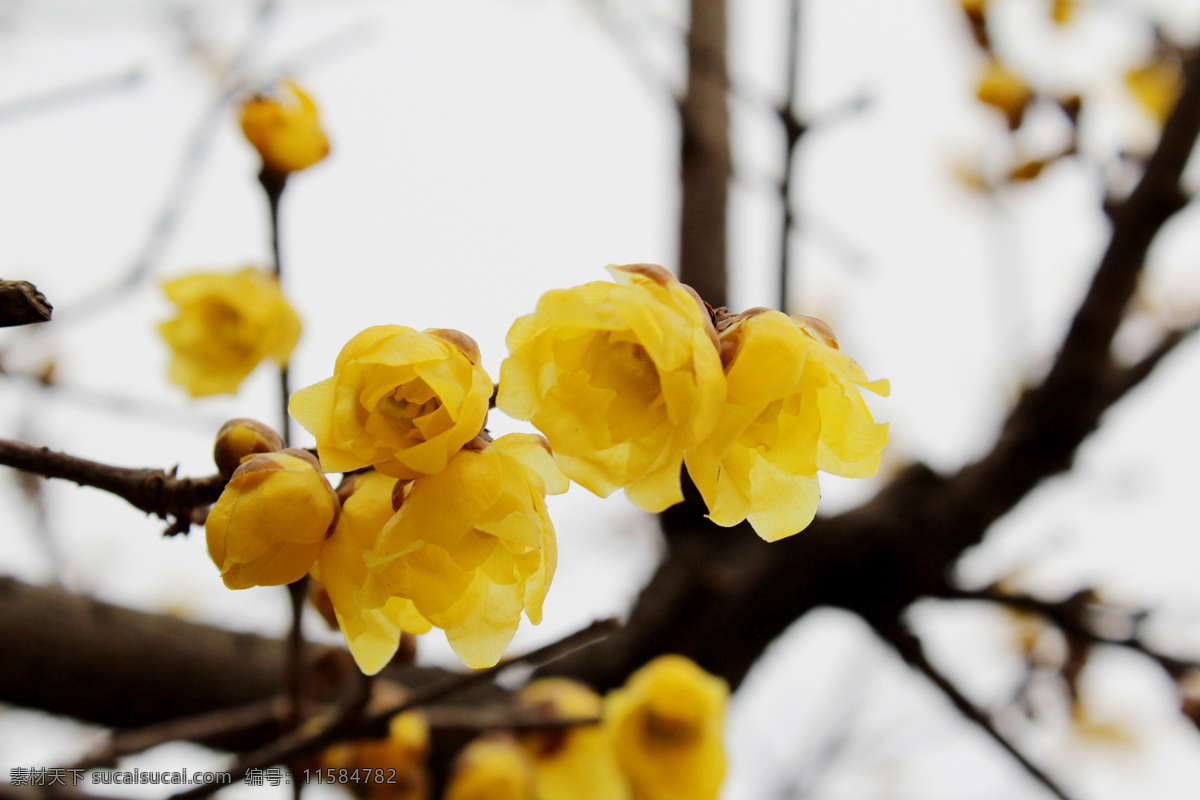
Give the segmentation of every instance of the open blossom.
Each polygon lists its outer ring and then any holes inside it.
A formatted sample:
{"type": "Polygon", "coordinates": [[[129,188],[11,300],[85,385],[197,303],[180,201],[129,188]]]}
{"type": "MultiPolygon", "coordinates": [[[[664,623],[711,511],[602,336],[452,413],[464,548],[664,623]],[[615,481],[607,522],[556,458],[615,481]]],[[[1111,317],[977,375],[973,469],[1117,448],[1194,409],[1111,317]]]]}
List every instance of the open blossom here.
{"type": "Polygon", "coordinates": [[[262,585],[280,585],[295,582],[309,572],[338,513],[339,501],[312,456],[304,450],[290,450],[256,455],[242,463],[234,472],[221,495],[210,511],[205,526],[208,551],[228,589],[241,589],[262,585]]]}
{"type": "Polygon", "coordinates": [[[666,655],[655,659],[630,676],[625,686],[610,693],[605,702],[605,725],[621,768],[631,783],[635,800],[715,800],[725,775],[725,756],[721,739],[725,704],[729,693],[725,681],[707,673],[684,656],[666,655]]]}
{"type": "Polygon", "coordinates": [[[534,625],[540,622],[543,602],[555,569],[557,553],[554,531],[544,504],[544,495],[566,492],[568,482],[555,465],[541,436],[512,433],[486,445],[481,441],[457,453],[442,472],[417,478],[405,487],[400,508],[384,526],[373,548],[363,555],[371,574],[355,602],[365,608],[383,607],[392,596],[410,599],[421,616],[444,630],[451,646],[466,665],[475,669],[495,665],[515,633],[522,611],[534,625]]]}
{"type": "Polygon", "coordinates": [[[419,332],[397,324],[369,327],[352,338],[339,352],[332,377],[292,394],[289,413],[316,438],[320,459],[327,472],[345,472],[369,466],[395,478],[409,479],[443,470],[451,456],[480,432],[487,414],[493,383],[479,363],[479,351],[473,340],[458,331],[435,329],[419,332]]]}
{"type": "Polygon", "coordinates": [[[432,625],[416,611],[411,600],[401,597],[391,597],[381,608],[363,609],[354,600],[366,582],[368,573],[363,557],[393,514],[392,495],[397,480],[372,470],[353,477],[353,490],[344,502],[334,532],[324,543],[312,572],[313,578],[325,585],[339,627],[355,660],[365,674],[373,675],[389,663],[398,649],[402,631],[417,634],[427,632],[432,625]]]}
{"type": "Polygon", "coordinates": [[[329,153],[329,142],[319,124],[317,108],[311,98],[292,81],[284,81],[269,94],[254,95],[241,104],[240,123],[244,135],[261,156],[265,170],[283,175],[309,167],[321,161],[329,153]]]}
{"type": "Polygon", "coordinates": [[[658,512],[681,500],[680,468],[686,446],[711,432],[724,399],[725,385],[711,321],[700,299],[662,267],[646,264],[608,267],[616,283],[596,282],[543,294],[534,313],[517,319],[506,337],[510,356],[502,363],[497,408],[518,419],[529,420],[547,437],[564,474],[602,497],[621,487],[632,502],[644,510],[658,512]]]}
{"type": "Polygon", "coordinates": [[[849,477],[867,477],[877,472],[880,454],[887,441],[887,425],[874,423],[859,390],[861,386],[883,395],[889,390],[885,381],[869,382],[859,366],[840,351],[831,331],[822,321],[807,317],[789,317],[775,310],[752,309],[721,323],[722,359],[726,366],[728,397],[713,433],[687,451],[687,468],[709,508],[709,517],[719,525],[732,526],[747,518],[756,532],[769,542],[801,531],[812,521],[819,497],[817,469],[849,477]]]}
{"type": "MultiPolygon", "coordinates": [[[[583,725],[533,730],[523,736],[522,740],[533,766],[538,800],[629,800],[632,796],[629,786],[617,763],[615,753],[602,725],[583,725]]],[[[518,703],[525,707],[543,708],[562,720],[584,720],[601,718],[605,701],[589,687],[565,678],[546,678],[532,681],[518,695],[518,703]]]]}
{"type": "Polygon", "coordinates": [[[189,391],[193,397],[221,393],[236,393],[243,379],[266,357],[285,365],[299,338],[300,321],[282,294],[275,277],[253,268],[247,268],[235,273],[197,273],[165,282],[163,288],[167,298],[178,307],[178,316],[159,325],[159,331],[173,352],[168,374],[171,380],[189,391]]]}

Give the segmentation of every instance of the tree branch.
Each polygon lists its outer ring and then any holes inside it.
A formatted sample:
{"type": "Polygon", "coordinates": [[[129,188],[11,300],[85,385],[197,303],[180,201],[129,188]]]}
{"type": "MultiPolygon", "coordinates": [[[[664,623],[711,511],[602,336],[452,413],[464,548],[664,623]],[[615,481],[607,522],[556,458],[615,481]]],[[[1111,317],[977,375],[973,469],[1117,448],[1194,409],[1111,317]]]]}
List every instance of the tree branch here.
{"type": "Polygon", "coordinates": [[[53,308],[39,290],[31,283],[23,281],[0,280],[0,327],[10,327],[50,321],[53,308]]]}

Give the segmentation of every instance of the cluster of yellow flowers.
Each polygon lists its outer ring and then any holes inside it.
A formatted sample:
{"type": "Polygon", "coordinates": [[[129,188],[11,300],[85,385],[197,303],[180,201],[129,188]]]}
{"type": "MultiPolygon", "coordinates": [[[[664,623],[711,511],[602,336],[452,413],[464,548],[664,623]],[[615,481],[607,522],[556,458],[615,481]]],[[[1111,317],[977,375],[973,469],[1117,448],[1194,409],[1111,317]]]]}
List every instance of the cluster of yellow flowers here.
{"type": "MultiPolygon", "coordinates": [[[[581,683],[561,678],[536,679],[515,697],[519,707],[548,714],[553,719],[580,723],[534,729],[517,736],[502,732],[485,735],[468,744],[460,753],[443,796],[444,800],[715,800],[725,775],[725,756],[721,738],[728,685],[680,655],[661,656],[633,674],[624,686],[603,697],[581,683]]],[[[429,793],[423,762],[429,747],[428,730],[419,711],[400,714],[391,722],[389,738],[380,742],[357,742],[328,749],[320,756],[320,766],[359,780],[357,792],[368,800],[427,800],[429,793]]]]}

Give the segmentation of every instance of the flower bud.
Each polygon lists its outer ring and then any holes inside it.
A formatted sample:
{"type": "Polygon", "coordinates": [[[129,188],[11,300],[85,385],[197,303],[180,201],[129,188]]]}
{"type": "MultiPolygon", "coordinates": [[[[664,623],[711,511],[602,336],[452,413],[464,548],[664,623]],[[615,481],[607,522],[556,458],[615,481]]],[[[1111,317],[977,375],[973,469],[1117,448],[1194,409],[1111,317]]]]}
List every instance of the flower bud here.
{"type": "Polygon", "coordinates": [[[269,95],[256,95],[243,102],[239,122],[246,139],[255,147],[263,161],[264,171],[281,175],[304,169],[321,161],[329,153],[329,142],[319,124],[317,109],[311,98],[293,82],[285,81],[269,95]]]}
{"type": "Polygon", "coordinates": [[[220,473],[225,476],[231,476],[244,459],[250,455],[277,451],[284,449],[284,444],[279,434],[269,427],[255,420],[244,418],[236,418],[224,423],[218,432],[214,448],[214,460],[220,473]]]}
{"type": "Polygon", "coordinates": [[[303,450],[290,449],[282,451],[255,455],[243,462],[233,473],[224,491],[209,513],[205,527],[208,550],[227,587],[239,590],[253,586],[290,584],[303,577],[313,565],[338,514],[339,502],[312,455],[303,450]]]}
{"type": "Polygon", "coordinates": [[[535,796],[531,766],[522,748],[512,737],[505,735],[492,735],[475,740],[462,751],[456,760],[454,770],[444,796],[446,800],[532,800],[535,796]]]}

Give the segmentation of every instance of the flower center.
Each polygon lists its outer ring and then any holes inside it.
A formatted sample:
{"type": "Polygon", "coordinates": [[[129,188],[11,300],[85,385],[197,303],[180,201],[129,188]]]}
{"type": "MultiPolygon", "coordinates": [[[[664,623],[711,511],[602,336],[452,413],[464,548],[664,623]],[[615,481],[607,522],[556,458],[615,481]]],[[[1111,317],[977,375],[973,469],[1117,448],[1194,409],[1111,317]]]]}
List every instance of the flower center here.
{"type": "Polygon", "coordinates": [[[399,435],[419,440],[428,439],[428,429],[435,414],[443,408],[442,402],[420,378],[398,386],[391,394],[381,399],[377,408],[387,419],[399,435]]]}

